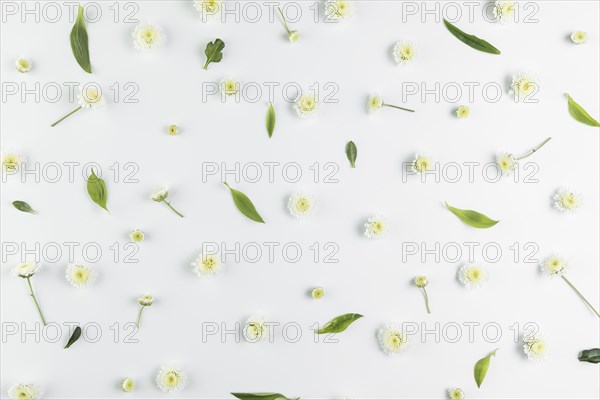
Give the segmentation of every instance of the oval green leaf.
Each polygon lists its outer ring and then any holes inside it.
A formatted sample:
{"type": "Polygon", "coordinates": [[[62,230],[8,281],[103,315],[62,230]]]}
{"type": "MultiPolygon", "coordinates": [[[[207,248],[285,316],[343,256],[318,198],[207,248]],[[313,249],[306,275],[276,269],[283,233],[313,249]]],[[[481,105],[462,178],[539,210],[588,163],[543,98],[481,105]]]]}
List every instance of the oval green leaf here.
{"type": "Polygon", "coordinates": [[[70,338],[64,348],[66,349],[68,348],[80,338],[82,331],[80,327],[78,325],[73,332],[70,338]]]}
{"type": "Polygon", "coordinates": [[[84,16],[84,9],[80,4],[78,7],[78,15],[70,35],[70,41],[73,54],[76,60],[83,70],[92,74],[92,70],[90,60],[88,44],[88,36],[87,34],[84,16]]]}
{"type": "Polygon", "coordinates": [[[462,221],[466,224],[473,227],[481,229],[489,228],[495,225],[499,222],[491,219],[485,215],[473,210],[464,210],[455,208],[445,203],[446,208],[454,214],[462,221]]]}
{"type": "Polygon", "coordinates": [[[282,394],[278,393],[231,393],[235,398],[242,400],[279,400],[277,399],[284,400],[300,400],[300,398],[296,398],[292,399],[287,397],[282,394]]]}
{"type": "Polygon", "coordinates": [[[571,96],[567,94],[568,100],[568,109],[571,116],[578,121],[584,124],[595,127],[600,127],[600,123],[588,114],[587,111],[576,102],[575,102],[571,96]]]}
{"type": "Polygon", "coordinates": [[[317,334],[336,333],[340,333],[344,331],[354,322],[363,316],[359,314],[352,313],[348,313],[334,318],[328,322],[320,329],[316,331],[317,334]]]}
{"type": "Polygon", "coordinates": [[[94,202],[107,211],[109,211],[107,208],[107,191],[105,183],[102,179],[97,177],[94,172],[92,167],[91,174],[88,178],[87,183],[87,190],[90,197],[94,202]]]}
{"type": "Polygon", "coordinates": [[[487,356],[481,359],[475,364],[474,371],[474,375],[478,388],[480,387],[484,380],[487,374],[489,368],[491,357],[496,355],[497,348],[491,353],[487,356]]]}
{"type": "Polygon", "coordinates": [[[266,126],[269,137],[270,138],[272,137],[274,130],[276,121],[276,117],[274,108],[272,103],[270,103],[266,117],[266,126]]]}
{"type": "Polygon", "coordinates": [[[595,348],[593,349],[585,350],[580,353],[578,357],[579,361],[593,363],[600,363],[600,348],[595,348]]]}
{"type": "Polygon", "coordinates": [[[357,156],[357,148],[354,142],[353,141],[349,141],[346,146],[346,149],[345,149],[347,157],[350,162],[352,168],[355,168],[355,163],[357,156]]]}
{"type": "Polygon", "coordinates": [[[217,63],[221,61],[223,56],[222,51],[225,47],[225,43],[221,39],[217,38],[214,42],[209,42],[206,47],[205,52],[207,59],[205,64],[203,68],[207,71],[209,63],[213,62],[217,63]]]}
{"type": "Polygon", "coordinates": [[[235,204],[239,211],[244,215],[250,219],[257,222],[263,223],[265,222],[259,214],[256,209],[252,202],[245,194],[230,187],[227,182],[223,182],[230,190],[235,204]]]}
{"type": "Polygon", "coordinates": [[[31,208],[29,204],[23,201],[18,201],[18,200],[12,202],[13,206],[18,210],[23,212],[27,212],[32,214],[36,214],[37,212],[31,208]]]}
{"type": "Polygon", "coordinates": [[[500,50],[496,48],[488,42],[473,35],[464,32],[449,22],[444,18],[444,23],[447,29],[458,39],[467,45],[477,50],[488,53],[493,54],[501,54],[500,50]]]}

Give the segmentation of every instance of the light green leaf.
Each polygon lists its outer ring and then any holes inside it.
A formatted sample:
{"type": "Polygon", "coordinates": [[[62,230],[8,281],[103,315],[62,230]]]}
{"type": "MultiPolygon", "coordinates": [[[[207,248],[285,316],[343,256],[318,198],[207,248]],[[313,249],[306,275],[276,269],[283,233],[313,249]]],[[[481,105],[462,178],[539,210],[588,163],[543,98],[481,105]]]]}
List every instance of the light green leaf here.
{"type": "Polygon", "coordinates": [[[355,168],[355,163],[357,156],[357,148],[354,142],[350,140],[347,144],[345,149],[347,157],[350,162],[352,168],[355,168]]]}
{"type": "Polygon", "coordinates": [[[571,98],[571,96],[567,94],[568,100],[568,108],[569,112],[573,118],[582,123],[591,126],[596,127],[600,127],[600,123],[588,114],[587,111],[571,98]]]}
{"type": "Polygon", "coordinates": [[[447,209],[451,211],[454,214],[462,221],[466,224],[473,227],[482,229],[491,227],[495,225],[499,222],[491,219],[485,215],[475,211],[471,210],[464,210],[455,208],[445,203],[447,209]]]}
{"type": "Polygon", "coordinates": [[[279,393],[231,393],[235,398],[242,400],[278,400],[276,399],[285,400],[300,400],[300,398],[291,399],[279,393]]]}
{"type": "Polygon", "coordinates": [[[316,331],[317,334],[334,333],[340,333],[344,331],[355,321],[363,317],[362,315],[353,313],[349,313],[334,318],[328,322],[320,329],[316,331]]]}
{"type": "Polygon", "coordinates": [[[73,332],[70,338],[64,348],[66,349],[68,348],[73,344],[80,338],[82,331],[80,327],[78,325],[73,332]]]}
{"type": "Polygon", "coordinates": [[[593,348],[595,349],[585,350],[580,353],[578,357],[579,361],[593,363],[600,363],[600,349],[598,348],[593,348]]]}
{"type": "Polygon", "coordinates": [[[272,137],[274,130],[276,121],[276,117],[272,102],[271,104],[270,102],[266,118],[266,127],[270,138],[272,137]]]}
{"type": "Polygon", "coordinates": [[[93,168],[92,167],[91,174],[88,178],[87,183],[87,190],[90,197],[94,202],[107,211],[109,211],[107,208],[107,189],[104,180],[103,180],[95,175],[93,168]]]}
{"type": "Polygon", "coordinates": [[[487,374],[489,368],[491,357],[496,355],[497,349],[496,349],[487,356],[481,359],[475,364],[474,371],[474,375],[478,388],[480,387],[484,380],[487,374]]]}
{"type": "Polygon", "coordinates": [[[209,42],[206,47],[205,52],[207,59],[205,64],[203,68],[207,71],[209,63],[213,62],[217,63],[221,61],[223,56],[222,51],[226,45],[222,40],[217,38],[214,42],[209,42]]]}
{"type": "Polygon", "coordinates": [[[78,7],[78,15],[70,35],[70,40],[72,51],[76,60],[83,70],[89,73],[92,73],[88,45],[88,36],[87,34],[84,16],[84,9],[80,4],[78,7]]]}
{"type": "Polygon", "coordinates": [[[501,54],[500,50],[496,48],[488,42],[473,35],[464,32],[449,22],[444,18],[444,23],[447,29],[458,39],[467,45],[477,50],[488,53],[493,54],[501,54]]]}
{"type": "Polygon", "coordinates": [[[257,222],[263,223],[265,222],[259,214],[255,208],[252,202],[245,194],[230,187],[227,182],[223,182],[230,190],[235,204],[239,211],[244,215],[250,219],[257,222]]]}
{"type": "Polygon", "coordinates": [[[18,200],[12,202],[13,206],[20,211],[29,213],[36,214],[37,212],[31,208],[29,204],[23,201],[18,201],[18,200]]]}

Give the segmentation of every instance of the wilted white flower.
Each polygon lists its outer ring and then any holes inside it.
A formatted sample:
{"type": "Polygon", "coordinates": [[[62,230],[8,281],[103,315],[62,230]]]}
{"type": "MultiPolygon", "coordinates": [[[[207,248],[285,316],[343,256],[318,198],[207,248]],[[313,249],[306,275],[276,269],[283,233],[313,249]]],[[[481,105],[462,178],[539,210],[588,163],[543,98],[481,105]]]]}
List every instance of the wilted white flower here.
{"type": "Polygon", "coordinates": [[[165,392],[171,392],[181,390],[185,385],[185,376],[183,372],[179,369],[171,366],[164,366],[160,369],[156,378],[156,382],[159,389],[165,392]]]}
{"type": "Polygon", "coordinates": [[[41,391],[37,385],[31,384],[27,384],[22,383],[18,384],[15,384],[8,389],[8,394],[10,399],[17,400],[37,400],[41,398],[41,391]]]}
{"type": "Polygon", "coordinates": [[[167,133],[172,136],[177,135],[179,131],[179,129],[177,125],[176,124],[172,124],[167,127],[167,133]]]}
{"type": "Polygon", "coordinates": [[[411,63],[414,59],[416,55],[416,50],[413,44],[408,42],[397,42],[393,49],[393,56],[397,64],[406,64],[411,63]]]}
{"type": "Polygon", "coordinates": [[[496,0],[495,5],[493,11],[494,16],[497,21],[504,23],[509,22],[514,20],[515,11],[516,7],[516,2],[508,0],[496,0]]]}
{"type": "Polygon", "coordinates": [[[539,335],[532,335],[524,338],[524,342],[523,349],[529,360],[540,361],[544,359],[548,353],[549,347],[547,341],[539,335]]]}
{"type": "Polygon", "coordinates": [[[480,287],[484,284],[488,277],[487,269],[475,264],[464,264],[459,270],[458,275],[459,281],[469,288],[475,288],[480,287]]]}
{"type": "Polygon", "coordinates": [[[432,164],[431,160],[428,156],[424,155],[415,154],[415,158],[412,162],[412,169],[414,173],[418,172],[423,173],[427,171],[431,168],[432,164]]]}
{"type": "Polygon", "coordinates": [[[315,299],[320,299],[325,296],[325,290],[321,287],[316,287],[312,289],[311,294],[312,298],[315,299]]]}
{"type": "Polygon", "coordinates": [[[315,114],[318,108],[318,104],[314,95],[304,94],[299,97],[294,106],[295,109],[298,115],[303,118],[313,116],[311,115],[315,114]]]}
{"type": "Polygon", "coordinates": [[[458,118],[463,119],[467,118],[470,114],[470,108],[467,106],[462,105],[456,110],[456,114],[458,118]]]}
{"type": "Polygon", "coordinates": [[[30,71],[32,65],[30,61],[30,60],[24,58],[20,58],[15,61],[16,70],[21,73],[25,73],[30,71]]]}
{"type": "Polygon", "coordinates": [[[83,265],[79,264],[69,264],[66,270],[66,280],[70,283],[75,287],[82,288],[87,286],[95,280],[96,274],[92,269],[83,265]]]}
{"type": "Polygon", "coordinates": [[[14,268],[13,273],[17,276],[23,278],[28,278],[32,276],[39,271],[40,267],[40,264],[36,262],[26,262],[20,264],[14,268]]]}
{"type": "Polygon", "coordinates": [[[154,300],[153,296],[149,295],[144,295],[139,298],[138,299],[138,303],[142,306],[150,306],[152,305],[154,300]]]}
{"type": "Polygon", "coordinates": [[[582,203],[582,197],[576,192],[570,190],[562,189],[557,191],[553,197],[554,203],[555,208],[561,211],[574,211],[580,207],[582,203]]]}
{"type": "Polygon", "coordinates": [[[345,0],[327,0],[324,5],[324,11],[326,19],[328,22],[334,21],[338,22],[343,20],[349,17],[353,14],[353,6],[351,1],[345,0]]]}
{"type": "Polygon", "coordinates": [[[288,205],[288,209],[291,215],[297,218],[300,218],[308,216],[312,213],[314,206],[314,202],[313,197],[302,193],[295,193],[289,198],[288,205]]]}
{"type": "Polygon", "coordinates": [[[573,43],[578,44],[584,44],[587,40],[587,33],[582,31],[575,31],[577,32],[573,32],[570,37],[573,43]]]}
{"type": "Polygon", "coordinates": [[[243,334],[246,341],[254,343],[269,337],[268,327],[264,318],[262,315],[253,315],[247,319],[245,324],[243,328],[243,334]]]}
{"type": "Polygon", "coordinates": [[[448,390],[448,395],[450,400],[464,400],[464,392],[459,388],[452,388],[448,390]]]}
{"type": "Polygon", "coordinates": [[[529,74],[519,73],[520,74],[513,75],[509,93],[513,96],[516,101],[522,101],[527,99],[531,95],[535,93],[539,85],[535,77],[529,74]]]}
{"type": "Polygon", "coordinates": [[[121,381],[121,387],[122,391],[128,393],[134,391],[136,384],[135,380],[131,378],[127,377],[121,381]]]}
{"type": "Polygon", "coordinates": [[[150,195],[150,199],[156,202],[163,202],[174,212],[179,216],[183,218],[183,215],[172,206],[170,201],[166,201],[169,193],[167,188],[163,186],[163,188],[157,190],[150,195]]]}
{"type": "Polygon", "coordinates": [[[496,158],[496,162],[502,174],[506,176],[511,175],[517,166],[517,161],[513,155],[509,153],[502,151],[504,152],[499,153],[496,158]]]}
{"type": "Polygon", "coordinates": [[[195,261],[190,264],[194,267],[193,270],[198,276],[205,277],[212,277],[221,269],[222,265],[221,260],[218,254],[208,254],[200,253],[197,257],[195,261]]]}
{"type": "Polygon", "coordinates": [[[2,167],[2,171],[8,173],[12,174],[17,172],[22,162],[22,159],[20,154],[14,151],[10,150],[4,150],[0,153],[1,157],[2,167]]]}
{"type": "Polygon", "coordinates": [[[564,258],[557,255],[550,255],[544,259],[540,265],[542,271],[547,277],[562,276],[567,268],[567,263],[564,258]]]}
{"type": "Polygon", "coordinates": [[[364,234],[368,239],[380,238],[384,236],[387,231],[387,222],[385,218],[381,216],[376,216],[368,219],[368,221],[364,224],[365,230],[364,234]]]}
{"type": "Polygon", "coordinates": [[[101,88],[95,84],[88,84],[80,88],[80,93],[78,96],[79,105],[85,109],[102,107],[104,104],[104,97],[103,99],[101,88]]]}
{"type": "Polygon", "coordinates": [[[226,78],[221,81],[221,88],[223,95],[228,96],[233,96],[237,94],[239,90],[240,84],[239,82],[233,79],[227,78],[226,78]]]}
{"type": "Polygon", "coordinates": [[[426,285],[427,286],[429,282],[426,276],[417,276],[414,280],[415,285],[423,291],[423,293],[425,300],[426,309],[429,314],[430,310],[428,296],[426,289],[426,285]]]}
{"type": "Polygon", "coordinates": [[[288,32],[288,38],[291,43],[295,43],[299,40],[300,36],[300,31],[296,30],[293,30],[288,32]]]}
{"type": "Polygon", "coordinates": [[[160,47],[164,43],[165,39],[165,35],[161,27],[157,25],[149,23],[142,23],[136,26],[132,34],[133,38],[133,43],[136,49],[141,50],[153,50],[160,47]]]}
{"type": "Polygon", "coordinates": [[[145,237],[145,236],[142,230],[137,229],[133,231],[132,231],[129,236],[132,241],[136,243],[139,243],[143,241],[145,237]]]}
{"type": "Polygon", "coordinates": [[[199,12],[205,17],[213,17],[219,14],[221,9],[222,0],[194,0],[194,6],[198,12],[199,12]]]}
{"type": "Polygon", "coordinates": [[[377,336],[380,348],[386,355],[395,355],[403,353],[408,347],[408,337],[399,325],[389,325],[380,329],[377,336]]]}
{"type": "Polygon", "coordinates": [[[374,113],[380,110],[384,106],[398,109],[410,112],[414,112],[414,110],[409,109],[390,104],[385,103],[383,99],[379,94],[376,93],[369,96],[367,104],[367,110],[369,114],[374,113]]]}

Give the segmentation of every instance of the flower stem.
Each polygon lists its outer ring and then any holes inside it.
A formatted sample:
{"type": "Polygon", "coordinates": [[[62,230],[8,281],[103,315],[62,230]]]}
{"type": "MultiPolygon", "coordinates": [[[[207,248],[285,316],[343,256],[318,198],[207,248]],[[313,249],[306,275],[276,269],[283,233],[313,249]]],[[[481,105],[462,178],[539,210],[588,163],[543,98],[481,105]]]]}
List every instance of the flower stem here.
{"type": "Polygon", "coordinates": [[[289,36],[290,33],[290,31],[289,29],[286,21],[282,11],[280,7],[278,7],[278,10],[280,14],[284,24],[284,26],[289,36]]]}
{"type": "Polygon", "coordinates": [[[164,203],[168,205],[168,207],[178,215],[183,218],[184,216],[179,212],[172,206],[171,206],[170,202],[168,202],[165,200],[163,200],[164,203]]]}
{"type": "Polygon", "coordinates": [[[68,117],[75,113],[76,112],[82,109],[82,106],[80,106],[78,107],[63,117],[51,125],[51,127],[57,126],[56,125],[64,120],[68,117]]]}
{"type": "Polygon", "coordinates": [[[138,328],[138,329],[140,328],[140,324],[141,320],[142,312],[145,307],[146,306],[142,305],[139,311],[138,316],[136,321],[136,325],[138,328]]]}
{"type": "Polygon", "coordinates": [[[385,103],[382,103],[382,106],[385,106],[394,108],[410,112],[415,112],[414,110],[401,107],[385,103]]]}
{"type": "Polygon", "coordinates": [[[39,314],[42,320],[44,327],[46,324],[46,322],[41,310],[41,309],[35,295],[30,281],[30,277],[26,277],[27,283],[28,283],[29,293],[31,297],[32,297],[39,314]]]}
{"type": "Polygon", "coordinates": [[[573,289],[594,312],[600,319],[600,314],[592,305],[575,287],[564,275],[562,277],[565,282],[573,289]]]}
{"type": "Polygon", "coordinates": [[[524,159],[530,156],[536,152],[540,149],[548,142],[551,140],[551,137],[548,138],[538,146],[525,155],[514,159],[516,160],[516,161],[524,159]]]}
{"type": "Polygon", "coordinates": [[[427,313],[430,314],[431,312],[429,306],[429,302],[427,293],[425,288],[422,288],[423,294],[424,294],[426,309],[427,309],[427,313]]]}

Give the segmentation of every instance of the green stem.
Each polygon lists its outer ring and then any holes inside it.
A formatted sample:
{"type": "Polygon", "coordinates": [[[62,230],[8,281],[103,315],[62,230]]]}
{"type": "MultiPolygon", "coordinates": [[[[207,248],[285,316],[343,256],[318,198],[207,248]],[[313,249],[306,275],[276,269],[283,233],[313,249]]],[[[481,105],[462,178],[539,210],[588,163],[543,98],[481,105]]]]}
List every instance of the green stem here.
{"type": "Polygon", "coordinates": [[[203,68],[205,70],[207,70],[209,62],[208,57],[207,60],[203,68]]]}
{"type": "Polygon", "coordinates": [[[136,321],[136,325],[138,328],[139,330],[140,326],[140,323],[143,309],[146,307],[142,305],[139,311],[138,316],[136,321]]]}
{"type": "Polygon", "coordinates": [[[82,106],[80,106],[74,110],[63,117],[51,125],[51,127],[53,127],[57,125],[58,123],[62,122],[62,121],[76,112],[82,109],[82,106]]]}
{"type": "Polygon", "coordinates": [[[551,140],[551,137],[548,138],[538,146],[530,151],[529,153],[523,156],[514,159],[516,160],[516,161],[524,159],[530,156],[536,152],[540,149],[548,142],[551,140]]]}
{"type": "Polygon", "coordinates": [[[168,202],[165,200],[163,200],[164,203],[168,205],[168,207],[178,215],[183,218],[184,216],[179,212],[172,206],[171,206],[170,202],[168,202]]]}
{"type": "Polygon", "coordinates": [[[41,310],[41,309],[35,295],[30,281],[30,277],[26,277],[27,283],[28,283],[29,293],[31,297],[32,297],[39,314],[42,320],[44,327],[46,324],[46,322],[41,310]]]}
{"type": "Polygon", "coordinates": [[[426,308],[429,315],[431,312],[429,306],[429,302],[427,293],[425,288],[422,288],[423,293],[424,295],[426,308]]]}
{"type": "Polygon", "coordinates": [[[565,282],[573,289],[594,312],[600,319],[600,315],[599,313],[592,305],[575,287],[564,275],[562,277],[565,282]]]}
{"type": "Polygon", "coordinates": [[[410,112],[415,112],[414,110],[401,107],[385,103],[382,103],[382,106],[385,106],[394,108],[410,112]]]}
{"type": "Polygon", "coordinates": [[[284,26],[289,36],[290,33],[290,31],[289,29],[286,21],[282,11],[280,7],[278,7],[278,10],[280,14],[284,24],[284,26]]]}

